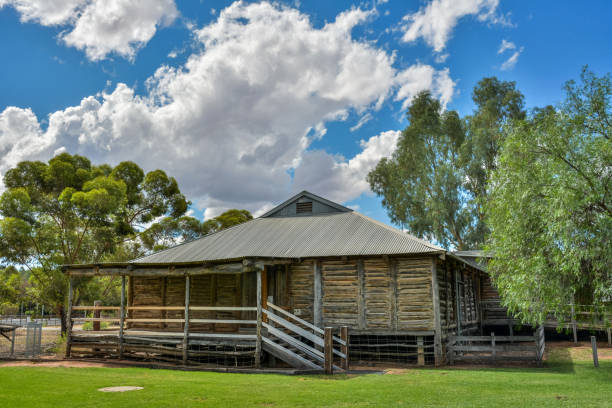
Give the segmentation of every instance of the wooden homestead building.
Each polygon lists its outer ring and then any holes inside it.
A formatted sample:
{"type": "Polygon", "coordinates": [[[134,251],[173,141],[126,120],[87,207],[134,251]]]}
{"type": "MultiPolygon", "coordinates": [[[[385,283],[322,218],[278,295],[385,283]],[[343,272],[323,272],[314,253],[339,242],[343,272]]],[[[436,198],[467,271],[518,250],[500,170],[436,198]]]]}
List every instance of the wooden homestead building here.
{"type": "Polygon", "coordinates": [[[71,281],[89,276],[114,275],[122,278],[122,306],[98,306],[95,317],[81,317],[94,308],[90,305],[70,305],[70,322],[89,320],[119,324],[106,330],[68,332],[67,354],[76,356],[101,355],[181,361],[185,364],[208,364],[257,367],[279,364],[316,370],[331,359],[339,368],[346,368],[349,362],[398,361],[419,364],[445,364],[448,336],[479,330],[481,323],[479,304],[490,285],[483,267],[469,258],[462,258],[435,245],[383,224],[348,208],[310,193],[303,191],[256,219],[126,263],[71,265],[64,267],[71,281]]]}

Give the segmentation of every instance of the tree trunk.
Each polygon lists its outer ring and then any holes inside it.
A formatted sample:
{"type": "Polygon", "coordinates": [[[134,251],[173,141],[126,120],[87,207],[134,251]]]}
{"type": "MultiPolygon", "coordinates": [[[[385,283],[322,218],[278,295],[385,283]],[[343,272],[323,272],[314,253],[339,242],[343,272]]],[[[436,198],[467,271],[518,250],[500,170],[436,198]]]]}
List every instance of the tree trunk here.
{"type": "Polygon", "coordinates": [[[68,317],[69,316],[65,315],[66,311],[64,306],[62,303],[57,309],[58,316],[60,316],[61,328],[61,334],[62,336],[66,334],[67,330],[67,321],[68,317]]]}

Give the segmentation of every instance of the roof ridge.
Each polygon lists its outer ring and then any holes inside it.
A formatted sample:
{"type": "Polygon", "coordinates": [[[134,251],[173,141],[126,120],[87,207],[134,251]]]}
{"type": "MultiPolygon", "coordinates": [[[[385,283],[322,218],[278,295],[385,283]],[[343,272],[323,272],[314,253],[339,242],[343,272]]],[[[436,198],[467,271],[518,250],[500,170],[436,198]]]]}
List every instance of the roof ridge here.
{"type": "Polygon", "coordinates": [[[389,230],[395,233],[404,237],[407,237],[416,241],[430,248],[442,251],[446,251],[445,249],[429,242],[425,240],[419,238],[407,232],[402,231],[394,227],[392,227],[386,224],[367,216],[357,211],[353,211],[353,213],[360,216],[365,219],[389,230]]]}

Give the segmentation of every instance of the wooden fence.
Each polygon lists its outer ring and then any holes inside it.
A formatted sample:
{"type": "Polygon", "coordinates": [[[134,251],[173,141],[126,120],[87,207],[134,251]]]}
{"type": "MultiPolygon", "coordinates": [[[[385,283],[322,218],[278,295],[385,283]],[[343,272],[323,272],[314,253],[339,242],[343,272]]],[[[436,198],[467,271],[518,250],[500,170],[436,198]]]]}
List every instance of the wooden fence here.
{"type": "Polygon", "coordinates": [[[543,326],[539,326],[533,336],[497,336],[492,332],[490,336],[451,336],[447,345],[448,361],[453,364],[457,361],[469,361],[486,362],[494,364],[500,361],[533,361],[541,364],[545,349],[544,330],[543,326]]]}

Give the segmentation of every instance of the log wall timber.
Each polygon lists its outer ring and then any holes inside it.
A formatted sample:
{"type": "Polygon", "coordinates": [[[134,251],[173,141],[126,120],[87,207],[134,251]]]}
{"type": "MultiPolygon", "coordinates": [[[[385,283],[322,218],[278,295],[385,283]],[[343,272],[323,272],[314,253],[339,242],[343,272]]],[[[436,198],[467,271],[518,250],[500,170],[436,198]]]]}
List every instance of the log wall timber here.
{"type": "Polygon", "coordinates": [[[358,272],[357,261],[341,260],[321,261],[322,290],[323,294],[322,299],[322,318],[324,326],[343,326],[358,327],[359,320],[357,303],[358,297],[358,272]]]}
{"type": "Polygon", "coordinates": [[[425,258],[410,258],[398,259],[397,279],[398,285],[398,330],[434,330],[431,272],[431,257],[425,258]]]}
{"type": "Polygon", "coordinates": [[[301,318],[313,323],[314,282],[313,281],[313,261],[305,261],[298,264],[293,264],[289,266],[290,277],[288,286],[289,290],[289,302],[291,307],[292,313],[297,315],[301,318]]]}
{"type": "MultiPolygon", "coordinates": [[[[130,296],[133,303],[127,306],[164,306],[162,299],[162,278],[142,277],[132,277],[132,283],[133,295],[130,296]]],[[[132,310],[130,314],[130,318],[137,319],[162,319],[162,310],[132,310]]],[[[159,323],[130,322],[130,328],[147,329],[155,330],[159,329],[159,323]]],[[[184,305],[184,301],[176,305],[184,305]]],[[[184,293],[184,279],[182,289],[184,293]]]]}
{"type": "Polygon", "coordinates": [[[368,259],[363,262],[364,268],[364,284],[362,289],[365,306],[364,314],[365,327],[373,329],[389,329],[392,324],[392,318],[394,313],[393,307],[394,303],[392,299],[394,295],[392,288],[392,273],[389,262],[382,258],[377,259],[368,259]]]}

